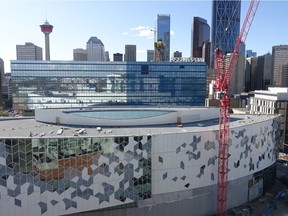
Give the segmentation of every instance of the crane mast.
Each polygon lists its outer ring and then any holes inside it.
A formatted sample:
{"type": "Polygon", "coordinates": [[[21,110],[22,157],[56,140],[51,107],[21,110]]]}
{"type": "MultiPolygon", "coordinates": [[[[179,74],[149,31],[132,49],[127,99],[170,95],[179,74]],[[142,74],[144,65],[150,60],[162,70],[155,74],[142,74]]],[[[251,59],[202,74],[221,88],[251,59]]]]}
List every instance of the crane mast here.
{"type": "Polygon", "coordinates": [[[217,215],[222,216],[226,215],[227,194],[228,188],[228,159],[229,155],[230,133],[230,104],[229,85],[234,71],[239,59],[240,51],[240,45],[244,43],[249,32],[251,26],[259,4],[261,0],[251,0],[249,8],[247,12],[246,17],[243,24],[239,35],[235,44],[234,48],[229,64],[228,68],[226,71],[224,56],[222,50],[217,47],[214,52],[215,66],[218,72],[218,78],[216,81],[214,89],[217,93],[217,97],[220,101],[219,102],[219,138],[218,161],[218,165],[217,200],[217,215]]]}

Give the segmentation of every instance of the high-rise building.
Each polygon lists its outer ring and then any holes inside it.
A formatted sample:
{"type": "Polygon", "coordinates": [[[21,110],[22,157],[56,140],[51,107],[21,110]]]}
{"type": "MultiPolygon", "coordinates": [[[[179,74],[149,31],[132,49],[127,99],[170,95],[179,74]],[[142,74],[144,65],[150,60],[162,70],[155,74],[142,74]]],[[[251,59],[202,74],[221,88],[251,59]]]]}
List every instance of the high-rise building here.
{"type": "Polygon", "coordinates": [[[129,61],[135,62],[136,60],[136,45],[125,45],[125,48],[124,61],[128,61],[131,62],[129,61]]]}
{"type": "Polygon", "coordinates": [[[152,62],[154,59],[154,50],[147,50],[147,62],[152,62]]]}
{"type": "Polygon", "coordinates": [[[256,85],[254,90],[267,90],[269,85],[270,86],[271,86],[272,74],[272,55],[270,54],[265,54],[267,55],[258,56],[257,58],[256,81],[256,85]]]}
{"type": "Polygon", "coordinates": [[[263,69],[263,79],[262,84],[263,82],[263,88],[261,89],[268,89],[269,86],[272,86],[273,77],[272,66],[272,55],[269,53],[266,54],[262,56],[259,56],[260,60],[262,57],[264,60],[263,66],[261,66],[263,69]]]}
{"type": "Polygon", "coordinates": [[[232,53],[238,36],[240,31],[240,24],[241,0],[237,1],[233,1],[213,0],[212,3],[212,17],[211,40],[211,66],[214,67],[214,51],[218,46],[223,52],[223,54],[232,53]]]}
{"type": "MultiPolygon", "coordinates": [[[[229,93],[232,94],[239,94],[243,92],[244,92],[245,78],[245,58],[243,55],[239,54],[240,55],[239,57],[238,64],[237,64],[234,72],[232,75],[229,87],[229,93]]],[[[230,61],[231,55],[233,54],[229,53],[225,56],[226,69],[227,67],[228,69],[228,64],[230,61]]]]}
{"type": "Polygon", "coordinates": [[[282,66],[287,64],[288,62],[288,45],[279,45],[277,46],[273,46],[272,49],[272,61],[273,79],[273,86],[282,87],[287,87],[288,85],[288,80],[284,79],[285,73],[284,75],[284,71],[282,71],[282,66]]]}
{"type": "Polygon", "coordinates": [[[96,37],[91,37],[88,41],[86,45],[87,53],[87,57],[88,61],[105,61],[105,50],[104,45],[101,40],[96,37]]]}
{"type": "Polygon", "coordinates": [[[170,15],[168,14],[158,14],[157,17],[157,31],[156,29],[157,37],[157,41],[162,41],[162,42],[164,46],[163,54],[163,58],[159,58],[161,59],[159,60],[163,59],[163,61],[170,61],[170,15]]]}
{"type": "Polygon", "coordinates": [[[41,31],[44,33],[45,37],[45,54],[46,60],[50,60],[50,46],[49,35],[52,31],[53,30],[53,26],[46,20],[44,24],[40,25],[41,31]]]}
{"type": "Polygon", "coordinates": [[[122,62],[123,60],[123,54],[119,53],[115,53],[114,55],[113,53],[113,61],[116,62],[117,61],[118,62],[122,62]]]}
{"type": "Polygon", "coordinates": [[[272,85],[272,55],[268,53],[264,55],[256,57],[250,57],[246,59],[246,63],[245,82],[245,90],[246,92],[258,90],[265,90],[269,89],[267,88],[272,85]]]}
{"type": "Polygon", "coordinates": [[[198,17],[193,17],[193,19],[191,31],[191,57],[197,57],[201,58],[203,57],[202,53],[204,43],[210,41],[210,27],[205,19],[198,17]]]}
{"type": "Polygon", "coordinates": [[[16,50],[17,60],[43,60],[42,52],[42,48],[37,46],[32,43],[28,42],[26,42],[25,45],[16,45],[16,50]]]}
{"type": "Polygon", "coordinates": [[[260,88],[258,89],[257,86],[257,71],[258,57],[250,57],[246,59],[245,77],[245,91],[248,92],[252,91],[257,90],[260,90],[260,88]]]}
{"type": "Polygon", "coordinates": [[[175,58],[180,57],[178,58],[182,58],[182,52],[177,51],[173,53],[173,57],[175,58]]]}
{"type": "Polygon", "coordinates": [[[105,51],[105,61],[110,61],[109,52],[110,51],[105,51]]]}
{"type": "Polygon", "coordinates": [[[256,57],[257,56],[257,52],[253,52],[252,50],[246,50],[246,58],[252,57],[256,57]]]}
{"type": "Polygon", "coordinates": [[[79,48],[75,48],[77,49],[73,49],[73,60],[76,61],[87,61],[88,59],[87,54],[87,50],[85,49],[79,48]]]}
{"type": "Polygon", "coordinates": [[[208,42],[204,42],[202,50],[202,57],[206,63],[209,68],[210,68],[210,59],[211,61],[210,54],[211,47],[211,43],[210,41],[208,42]]]}

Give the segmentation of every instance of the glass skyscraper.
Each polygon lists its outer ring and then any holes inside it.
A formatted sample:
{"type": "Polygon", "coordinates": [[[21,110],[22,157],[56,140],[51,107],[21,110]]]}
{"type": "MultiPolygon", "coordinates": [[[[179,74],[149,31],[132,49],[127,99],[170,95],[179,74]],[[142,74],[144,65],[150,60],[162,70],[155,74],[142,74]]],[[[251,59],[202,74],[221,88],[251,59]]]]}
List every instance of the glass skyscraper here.
{"type": "Polygon", "coordinates": [[[58,107],[79,107],[105,105],[130,105],[175,106],[204,106],[205,102],[206,78],[206,62],[118,62],[62,61],[14,61],[11,61],[11,72],[13,99],[13,109],[33,109],[43,107],[55,108],[58,107]]]}
{"type": "Polygon", "coordinates": [[[166,14],[158,14],[157,17],[157,41],[161,40],[164,44],[164,53],[163,60],[166,61],[170,61],[170,15],[166,14]]]}
{"type": "Polygon", "coordinates": [[[223,52],[223,54],[232,53],[238,36],[240,31],[240,24],[241,0],[238,1],[234,0],[213,0],[212,5],[212,20],[211,39],[212,43],[211,50],[211,66],[214,66],[214,51],[218,46],[223,52]]]}
{"type": "Polygon", "coordinates": [[[205,19],[198,17],[193,17],[192,29],[191,36],[191,57],[197,57],[201,58],[203,57],[202,52],[204,43],[210,41],[210,27],[205,19]]]}

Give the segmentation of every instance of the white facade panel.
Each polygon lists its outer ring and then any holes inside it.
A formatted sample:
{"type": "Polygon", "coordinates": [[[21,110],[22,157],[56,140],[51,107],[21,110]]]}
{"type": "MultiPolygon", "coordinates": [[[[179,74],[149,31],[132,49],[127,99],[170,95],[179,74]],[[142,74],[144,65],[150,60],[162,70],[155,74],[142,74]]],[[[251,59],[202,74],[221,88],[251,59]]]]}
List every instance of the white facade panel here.
{"type": "MultiPolygon", "coordinates": [[[[152,145],[152,181],[156,187],[152,187],[152,194],[160,194],[170,192],[174,192],[188,189],[202,187],[217,184],[217,177],[218,135],[218,131],[207,131],[203,132],[189,132],[182,134],[156,135],[153,140],[158,146],[152,145]]],[[[228,175],[229,181],[253,174],[270,166],[276,162],[275,131],[272,121],[265,121],[260,123],[248,125],[244,125],[236,128],[231,128],[230,133],[230,138],[232,142],[229,148],[229,169],[230,171],[228,175]]]]}

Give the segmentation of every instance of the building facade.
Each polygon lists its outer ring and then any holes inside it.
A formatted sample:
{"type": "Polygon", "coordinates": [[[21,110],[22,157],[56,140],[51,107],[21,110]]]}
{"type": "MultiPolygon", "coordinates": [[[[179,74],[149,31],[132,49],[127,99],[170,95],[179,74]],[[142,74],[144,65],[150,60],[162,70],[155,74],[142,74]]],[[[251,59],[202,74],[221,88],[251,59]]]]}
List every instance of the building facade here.
{"type": "Polygon", "coordinates": [[[113,55],[113,61],[116,62],[123,62],[123,54],[121,53],[116,53],[114,54],[113,55]]]}
{"type": "Polygon", "coordinates": [[[109,51],[105,51],[105,61],[110,61],[109,51]]]}
{"type": "Polygon", "coordinates": [[[240,26],[241,4],[241,0],[237,1],[233,1],[213,0],[212,3],[212,17],[211,40],[211,66],[214,67],[214,49],[219,48],[224,52],[222,54],[233,53],[234,47],[238,36],[240,31],[240,26]]]}
{"type": "Polygon", "coordinates": [[[192,27],[191,32],[191,57],[197,57],[202,58],[203,56],[203,44],[210,41],[210,27],[205,19],[198,17],[193,17],[192,27]]]}
{"type": "Polygon", "coordinates": [[[257,52],[253,52],[253,50],[246,50],[246,58],[253,57],[257,57],[257,52]]]}
{"type": "Polygon", "coordinates": [[[177,51],[173,53],[173,58],[182,58],[182,52],[177,51]]]}
{"type": "MultiPolygon", "coordinates": [[[[190,109],[158,109],[146,110],[140,107],[140,110],[115,108],[107,114],[108,109],[82,110],[37,109],[35,119],[29,119],[0,121],[0,160],[1,164],[0,185],[1,198],[0,203],[0,216],[17,216],[21,215],[30,216],[85,215],[90,216],[95,215],[99,216],[110,215],[116,216],[131,215],[149,215],[154,216],[165,215],[169,216],[180,215],[215,215],[218,172],[218,123],[214,122],[218,115],[218,109],[214,108],[190,109]],[[68,115],[66,120],[77,118],[81,122],[102,120],[107,119],[114,123],[129,116],[128,121],[139,123],[149,117],[154,125],[144,127],[140,125],[134,128],[124,127],[110,127],[100,128],[81,126],[61,125],[64,115],[68,115]],[[186,122],[185,128],[175,127],[179,118],[186,122]],[[173,119],[175,124],[163,126],[163,120],[173,119]],[[11,127],[15,132],[11,135],[11,127]],[[202,127],[197,126],[201,122],[202,127]]],[[[238,206],[259,197],[267,191],[267,180],[273,180],[277,155],[279,120],[276,116],[253,116],[249,119],[242,115],[236,117],[231,126],[229,154],[228,194],[227,205],[228,209],[238,206]]]]}
{"type": "Polygon", "coordinates": [[[87,55],[88,61],[105,61],[105,49],[104,45],[101,40],[96,37],[91,37],[88,41],[86,45],[87,55]]]}
{"type": "Polygon", "coordinates": [[[68,107],[89,106],[105,104],[146,105],[152,105],[156,106],[161,105],[174,106],[178,105],[197,106],[203,106],[205,102],[206,76],[206,66],[205,62],[86,62],[64,61],[11,61],[11,70],[13,97],[13,105],[14,109],[33,109],[41,107],[68,107]]]}
{"type": "Polygon", "coordinates": [[[16,45],[16,52],[17,60],[43,60],[42,49],[42,48],[37,46],[32,43],[28,42],[26,42],[25,45],[16,45]]]}
{"type": "Polygon", "coordinates": [[[168,14],[158,14],[157,17],[157,33],[156,31],[157,37],[157,41],[162,41],[163,45],[164,43],[164,48],[163,61],[170,61],[170,15],[168,14]]]}
{"type": "Polygon", "coordinates": [[[129,61],[135,62],[136,60],[136,45],[125,45],[125,49],[124,60],[125,61],[131,62],[129,61]]]}
{"type": "Polygon", "coordinates": [[[211,58],[210,54],[211,48],[211,42],[205,42],[203,46],[202,53],[202,57],[206,63],[208,67],[209,68],[210,68],[211,58]]]}
{"type": "Polygon", "coordinates": [[[245,86],[245,91],[247,92],[257,90],[267,90],[269,86],[271,87],[273,83],[272,82],[273,78],[272,67],[272,55],[268,53],[264,55],[256,57],[251,57],[246,59],[245,86]]]}
{"type": "Polygon", "coordinates": [[[147,62],[153,62],[154,58],[154,50],[147,50],[147,62]]]}
{"type": "Polygon", "coordinates": [[[281,117],[281,125],[280,129],[281,137],[280,146],[281,144],[281,150],[287,153],[288,153],[288,109],[287,111],[288,105],[288,88],[286,87],[269,87],[268,90],[259,90],[254,92],[254,97],[250,97],[250,114],[279,114],[281,117]]]}
{"type": "MultiPolygon", "coordinates": [[[[245,80],[245,57],[241,55],[240,55],[238,60],[238,64],[236,66],[231,78],[229,86],[229,93],[232,94],[239,94],[243,92],[244,92],[245,80]]],[[[227,67],[228,69],[228,63],[230,62],[231,56],[232,54],[230,53],[225,56],[226,69],[227,67]]]]}
{"type": "Polygon", "coordinates": [[[288,85],[288,81],[287,77],[285,80],[285,76],[287,76],[282,70],[282,66],[287,64],[288,62],[288,45],[279,45],[277,46],[273,46],[272,49],[272,60],[273,78],[273,86],[280,87],[287,87],[288,85]]]}
{"type": "Polygon", "coordinates": [[[85,49],[79,48],[75,48],[77,49],[73,49],[73,60],[76,61],[87,61],[88,59],[87,50],[85,49]]]}

